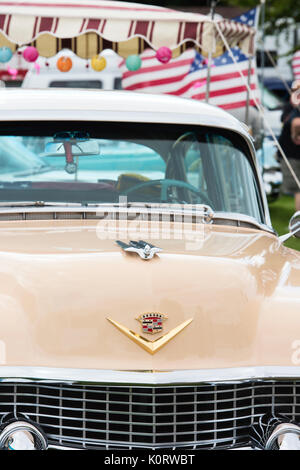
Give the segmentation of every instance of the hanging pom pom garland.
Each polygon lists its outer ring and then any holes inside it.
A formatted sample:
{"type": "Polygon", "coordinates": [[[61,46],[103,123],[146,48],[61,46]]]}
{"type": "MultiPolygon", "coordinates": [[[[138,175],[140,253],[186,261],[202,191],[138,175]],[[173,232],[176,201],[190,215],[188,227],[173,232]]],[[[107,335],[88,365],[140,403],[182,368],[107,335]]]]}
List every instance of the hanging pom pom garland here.
{"type": "Polygon", "coordinates": [[[36,48],[32,46],[29,46],[25,48],[23,52],[23,58],[28,62],[35,62],[39,56],[39,54],[36,48]]]}
{"type": "Polygon", "coordinates": [[[9,61],[10,61],[11,57],[12,59],[13,54],[12,50],[8,47],[1,47],[0,50],[0,61],[1,63],[5,63],[9,61]]]}
{"type": "Polygon", "coordinates": [[[105,58],[97,55],[91,59],[91,66],[95,71],[99,72],[105,69],[107,65],[107,62],[105,58]]]}
{"type": "Polygon", "coordinates": [[[156,57],[158,61],[164,64],[168,63],[171,60],[172,56],[172,52],[170,48],[162,46],[162,47],[159,48],[156,53],[156,57]]]}
{"type": "Polygon", "coordinates": [[[129,71],[135,71],[139,70],[142,64],[142,62],[141,58],[137,55],[131,55],[127,57],[126,62],[126,66],[129,71]]]}
{"type": "Polygon", "coordinates": [[[57,61],[57,68],[62,72],[66,72],[70,71],[73,65],[71,58],[65,56],[61,56],[57,61]]]}

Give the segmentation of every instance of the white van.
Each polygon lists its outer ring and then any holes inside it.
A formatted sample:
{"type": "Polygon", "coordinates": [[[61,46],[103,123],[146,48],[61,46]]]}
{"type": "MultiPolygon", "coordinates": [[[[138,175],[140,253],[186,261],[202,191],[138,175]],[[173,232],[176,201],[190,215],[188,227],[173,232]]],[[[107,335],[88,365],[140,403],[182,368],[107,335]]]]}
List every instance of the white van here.
{"type": "Polygon", "coordinates": [[[107,61],[107,66],[103,71],[99,72],[94,71],[91,66],[89,61],[82,59],[77,56],[70,50],[62,50],[54,57],[49,59],[39,58],[36,63],[41,67],[38,72],[33,64],[23,80],[22,88],[38,88],[40,89],[56,87],[62,88],[91,88],[111,90],[122,88],[122,75],[119,69],[118,64],[121,58],[111,50],[104,50],[101,54],[107,61]],[[57,61],[61,56],[66,56],[71,58],[73,63],[72,69],[68,72],[62,72],[58,70],[56,65],[57,61]],[[88,63],[89,67],[85,67],[88,63]]]}

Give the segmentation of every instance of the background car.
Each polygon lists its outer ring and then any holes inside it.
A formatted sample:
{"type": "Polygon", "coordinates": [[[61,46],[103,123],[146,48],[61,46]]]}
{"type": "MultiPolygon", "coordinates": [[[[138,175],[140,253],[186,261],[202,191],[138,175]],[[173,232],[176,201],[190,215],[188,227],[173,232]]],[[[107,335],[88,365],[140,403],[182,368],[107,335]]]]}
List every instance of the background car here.
{"type": "MultiPolygon", "coordinates": [[[[265,118],[269,125],[272,129],[277,138],[281,133],[282,125],[281,117],[284,105],[284,101],[277,96],[265,86],[260,83],[261,95],[262,103],[264,110],[265,118]]],[[[266,136],[270,136],[269,128],[266,125],[264,131],[266,136]]]]}
{"type": "Polygon", "coordinates": [[[258,160],[263,176],[264,186],[269,202],[273,202],[279,197],[283,179],[280,163],[277,156],[278,151],[276,145],[272,139],[265,138],[263,143],[263,147],[257,151],[257,156],[258,160]]]}

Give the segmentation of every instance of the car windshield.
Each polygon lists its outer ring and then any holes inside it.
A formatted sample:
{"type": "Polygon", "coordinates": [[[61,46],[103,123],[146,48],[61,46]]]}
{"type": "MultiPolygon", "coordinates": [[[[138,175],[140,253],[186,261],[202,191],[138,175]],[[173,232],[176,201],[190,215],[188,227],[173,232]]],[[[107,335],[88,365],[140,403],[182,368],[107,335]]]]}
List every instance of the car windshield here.
{"type": "Polygon", "coordinates": [[[92,203],[118,203],[121,199],[136,203],[207,204],[215,211],[241,213],[254,217],[261,221],[262,215],[254,172],[251,166],[248,147],[243,138],[234,132],[219,129],[189,125],[97,122],[33,122],[23,123],[3,123],[0,133],[0,202],[28,201],[92,203]]]}

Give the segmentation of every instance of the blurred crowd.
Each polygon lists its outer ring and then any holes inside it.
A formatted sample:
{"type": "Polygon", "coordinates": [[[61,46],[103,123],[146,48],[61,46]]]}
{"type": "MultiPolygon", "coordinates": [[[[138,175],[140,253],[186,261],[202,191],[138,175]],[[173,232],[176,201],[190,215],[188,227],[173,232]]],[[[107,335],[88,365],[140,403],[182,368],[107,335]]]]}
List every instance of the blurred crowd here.
{"type": "MultiPolygon", "coordinates": [[[[290,100],[283,109],[282,118],[283,128],[279,140],[279,142],[295,173],[299,181],[300,177],[300,105],[300,80],[296,80],[292,85],[292,92],[290,100]]],[[[293,194],[295,198],[295,207],[297,211],[300,211],[300,189],[298,185],[286,164],[282,161],[283,183],[283,192],[289,194],[293,194]]]]}

